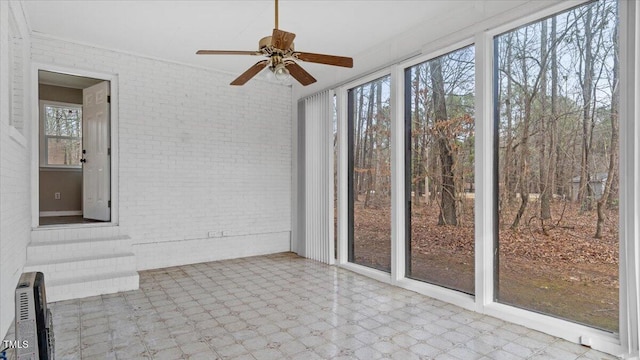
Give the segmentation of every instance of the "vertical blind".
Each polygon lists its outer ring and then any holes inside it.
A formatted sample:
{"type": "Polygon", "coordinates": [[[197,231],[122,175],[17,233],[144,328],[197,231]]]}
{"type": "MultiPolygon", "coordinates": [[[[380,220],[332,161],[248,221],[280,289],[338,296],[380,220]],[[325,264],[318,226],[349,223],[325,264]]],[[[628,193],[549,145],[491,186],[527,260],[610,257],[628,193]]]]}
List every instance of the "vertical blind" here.
{"type": "Polygon", "coordinates": [[[333,118],[333,99],[331,91],[325,91],[308,97],[304,100],[305,152],[305,184],[304,188],[305,204],[305,257],[325,263],[333,263],[333,178],[333,145],[332,140],[333,118]]]}

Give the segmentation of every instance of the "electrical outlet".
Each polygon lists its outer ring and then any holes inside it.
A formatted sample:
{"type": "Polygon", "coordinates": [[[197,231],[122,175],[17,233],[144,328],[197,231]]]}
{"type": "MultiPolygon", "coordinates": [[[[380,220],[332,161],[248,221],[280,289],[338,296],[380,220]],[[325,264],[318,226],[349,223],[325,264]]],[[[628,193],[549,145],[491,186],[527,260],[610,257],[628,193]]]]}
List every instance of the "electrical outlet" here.
{"type": "Polygon", "coordinates": [[[61,193],[59,192],[55,192],[54,195],[54,199],[56,200],[60,200],[61,198],[61,193]]]}

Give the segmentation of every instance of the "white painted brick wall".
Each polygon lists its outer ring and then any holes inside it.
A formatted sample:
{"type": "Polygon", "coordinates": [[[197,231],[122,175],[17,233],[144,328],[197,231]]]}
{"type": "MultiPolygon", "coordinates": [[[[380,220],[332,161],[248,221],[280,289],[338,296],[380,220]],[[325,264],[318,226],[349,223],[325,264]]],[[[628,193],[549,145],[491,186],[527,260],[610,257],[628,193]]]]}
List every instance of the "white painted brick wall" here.
{"type": "Polygon", "coordinates": [[[25,263],[27,246],[30,239],[30,151],[28,127],[22,126],[22,118],[26,117],[24,96],[26,76],[28,75],[28,64],[24,62],[28,48],[28,41],[23,34],[28,34],[20,5],[15,2],[0,1],[0,8],[0,334],[3,338],[14,318],[14,290],[25,263]],[[10,53],[9,48],[15,38],[22,38],[21,48],[15,46],[10,53]],[[20,125],[17,129],[10,124],[20,125]]]}
{"type": "Polygon", "coordinates": [[[32,60],[36,62],[118,75],[119,89],[120,233],[130,235],[133,240],[139,269],[151,268],[220,258],[289,250],[291,195],[291,87],[252,80],[242,88],[229,86],[232,75],[49,38],[33,36],[31,40],[32,60]],[[210,231],[225,233],[223,238],[207,238],[210,231]]]}
{"type": "Polygon", "coordinates": [[[9,54],[10,58],[9,62],[10,100],[10,123],[18,132],[23,132],[24,118],[24,76],[25,72],[24,53],[23,54],[24,46],[23,32],[20,31],[20,10],[9,14],[9,54]]]}

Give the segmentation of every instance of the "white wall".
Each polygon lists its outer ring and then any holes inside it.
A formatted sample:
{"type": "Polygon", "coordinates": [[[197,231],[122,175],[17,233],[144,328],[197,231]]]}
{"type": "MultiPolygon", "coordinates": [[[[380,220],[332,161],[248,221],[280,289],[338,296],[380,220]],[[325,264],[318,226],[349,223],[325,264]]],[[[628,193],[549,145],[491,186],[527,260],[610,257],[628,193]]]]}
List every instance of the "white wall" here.
{"type": "Polygon", "coordinates": [[[26,260],[26,248],[30,238],[30,166],[29,127],[22,121],[30,117],[24,93],[28,93],[28,54],[29,44],[28,33],[20,3],[0,1],[0,335],[4,335],[14,319],[14,290],[26,260]],[[10,42],[14,42],[15,46],[10,46],[10,42]]]}
{"type": "Polygon", "coordinates": [[[291,210],[291,88],[258,80],[251,81],[241,88],[228,85],[234,76],[217,72],[35,35],[32,39],[32,60],[37,64],[42,63],[100,73],[117,74],[119,110],[119,233],[132,236],[139,269],[145,269],[290,250],[291,210]],[[223,237],[208,238],[209,232],[225,232],[223,237]]]}

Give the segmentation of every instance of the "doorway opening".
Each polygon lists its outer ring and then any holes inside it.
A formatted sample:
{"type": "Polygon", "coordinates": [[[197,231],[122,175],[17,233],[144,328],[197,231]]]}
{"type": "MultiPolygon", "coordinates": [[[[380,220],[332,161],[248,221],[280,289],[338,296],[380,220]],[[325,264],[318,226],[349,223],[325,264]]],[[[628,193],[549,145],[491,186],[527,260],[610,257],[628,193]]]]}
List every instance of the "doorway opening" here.
{"type": "Polygon", "coordinates": [[[111,222],[111,159],[110,82],[100,79],[39,70],[38,75],[39,125],[39,165],[38,172],[39,226],[111,222]]]}

